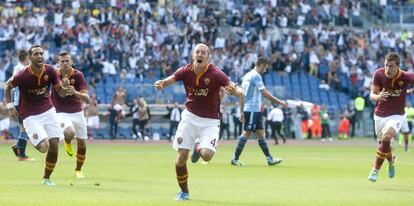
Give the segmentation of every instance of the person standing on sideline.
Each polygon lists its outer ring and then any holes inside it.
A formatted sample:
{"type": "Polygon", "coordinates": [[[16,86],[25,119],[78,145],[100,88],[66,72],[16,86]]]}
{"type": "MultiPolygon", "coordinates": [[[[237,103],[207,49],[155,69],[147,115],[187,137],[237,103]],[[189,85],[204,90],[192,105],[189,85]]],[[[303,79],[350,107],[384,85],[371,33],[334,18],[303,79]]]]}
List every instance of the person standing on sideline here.
{"type": "Polygon", "coordinates": [[[241,113],[242,113],[240,109],[240,104],[237,100],[236,105],[236,106],[232,108],[231,112],[232,118],[234,125],[234,139],[235,139],[241,134],[242,130],[242,122],[240,121],[241,113]]]}
{"type": "Polygon", "coordinates": [[[367,179],[373,182],[377,181],[380,169],[385,159],[388,161],[388,177],[392,179],[395,175],[395,168],[394,164],[395,156],[393,156],[391,146],[391,141],[399,132],[406,119],[404,108],[405,108],[405,99],[408,86],[414,83],[414,73],[402,71],[400,68],[400,58],[398,54],[394,53],[389,53],[385,58],[384,67],[380,68],[375,71],[372,83],[370,96],[371,100],[376,101],[374,120],[375,122],[375,129],[379,143],[377,149],[374,166],[367,179]]]}
{"type": "Polygon", "coordinates": [[[222,139],[223,132],[226,131],[227,135],[227,139],[229,140],[230,139],[230,135],[229,124],[231,114],[230,113],[225,105],[223,105],[221,111],[220,126],[219,139],[222,139]]]}
{"type": "Polygon", "coordinates": [[[243,112],[241,118],[244,123],[244,130],[239,138],[234,155],[231,161],[231,164],[237,166],[244,166],[246,165],[238,160],[248,139],[254,131],[258,139],[258,143],[264,154],[267,160],[267,164],[270,166],[278,164],[282,162],[282,160],[278,158],[273,158],[270,154],[267,142],[265,138],[266,136],[264,129],[264,125],[263,116],[261,112],[262,99],[262,95],[273,103],[275,104],[279,104],[286,108],[288,105],[283,101],[272,95],[265,87],[262,78],[262,74],[266,71],[269,61],[263,57],[259,57],[254,68],[243,76],[242,87],[244,91],[245,100],[245,104],[241,106],[243,112]]]}
{"type": "Polygon", "coordinates": [[[284,136],[281,131],[282,127],[282,123],[284,120],[284,116],[283,111],[277,106],[273,108],[268,115],[267,118],[270,122],[271,126],[271,136],[275,141],[275,145],[279,144],[278,143],[278,141],[277,136],[281,137],[283,141],[284,145],[286,142],[285,136],[284,136]]]}
{"type": "Polygon", "coordinates": [[[64,138],[64,145],[66,153],[72,158],[74,154],[72,143],[72,140],[76,138],[77,142],[76,163],[76,167],[74,171],[75,178],[85,178],[81,170],[86,156],[86,144],[85,140],[87,139],[87,125],[82,106],[83,103],[89,103],[89,96],[85,79],[82,72],[72,67],[73,61],[69,52],[61,52],[58,58],[58,62],[60,67],[58,71],[59,78],[62,79],[67,78],[69,81],[69,90],[73,95],[64,97],[60,97],[56,91],[52,91],[52,100],[57,112],[61,127],[63,128],[64,138]]]}
{"type": "Polygon", "coordinates": [[[197,44],[192,52],[192,62],[180,68],[172,75],[163,80],[159,80],[154,83],[155,88],[159,90],[163,89],[179,81],[183,81],[184,86],[187,98],[185,104],[185,109],[182,114],[182,118],[178,126],[176,134],[173,142],[173,146],[177,151],[177,155],[175,165],[177,180],[181,190],[177,195],[176,200],[190,200],[188,185],[188,173],[186,165],[190,150],[194,149],[190,159],[194,163],[198,161],[200,157],[207,162],[211,160],[215,153],[219,137],[220,94],[224,88],[225,92],[232,95],[238,96],[241,102],[243,102],[243,97],[242,93],[220,68],[210,63],[210,51],[207,45],[203,44],[197,44]],[[197,138],[199,142],[195,142],[197,138]]]}
{"type": "MultiPolygon", "coordinates": [[[[26,152],[26,148],[28,137],[25,129],[23,126],[22,119],[18,118],[19,127],[19,131],[18,140],[16,144],[12,146],[12,149],[19,161],[34,161],[34,159],[27,156],[25,150],[26,152]]],[[[13,74],[14,75],[15,75],[22,70],[28,65],[30,64],[29,57],[28,59],[29,54],[26,50],[22,50],[18,52],[19,63],[14,67],[13,74]]],[[[17,111],[19,111],[19,91],[16,87],[13,91],[13,104],[17,111]]]]}
{"type": "Polygon", "coordinates": [[[33,45],[28,51],[31,64],[24,69],[12,76],[5,84],[5,97],[9,114],[12,118],[16,119],[18,114],[23,121],[23,125],[32,143],[37,150],[42,153],[46,153],[46,162],[42,184],[49,186],[56,185],[49,179],[57,162],[59,141],[63,136],[63,132],[59,124],[55,108],[53,106],[50,93],[50,88],[53,84],[53,89],[57,91],[61,97],[73,95],[73,90],[69,90],[69,81],[66,77],[61,82],[55,69],[50,65],[44,64],[44,49],[39,45],[33,45]],[[14,105],[11,101],[11,90],[17,86],[20,94],[19,105],[19,114],[15,109],[14,105]]]}
{"type": "Polygon", "coordinates": [[[134,104],[131,110],[132,116],[132,126],[133,138],[137,138],[139,140],[143,140],[142,134],[136,129],[139,129],[139,98],[135,98],[133,101],[133,105],[134,104]]]}
{"type": "Polygon", "coordinates": [[[170,122],[169,137],[168,141],[172,141],[173,132],[176,132],[178,126],[180,121],[181,121],[181,114],[182,110],[179,107],[178,102],[175,102],[173,108],[171,108],[170,115],[170,122]]]}

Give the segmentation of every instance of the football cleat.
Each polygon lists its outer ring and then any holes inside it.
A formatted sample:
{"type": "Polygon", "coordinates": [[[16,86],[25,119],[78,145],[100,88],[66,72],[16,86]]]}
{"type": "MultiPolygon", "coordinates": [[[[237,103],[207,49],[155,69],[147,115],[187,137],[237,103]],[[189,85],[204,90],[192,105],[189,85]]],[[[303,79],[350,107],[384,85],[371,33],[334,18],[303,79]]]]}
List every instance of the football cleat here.
{"type": "Polygon", "coordinates": [[[178,193],[175,200],[179,201],[183,201],[190,200],[190,198],[189,193],[184,192],[180,191],[182,192],[178,193]]]}
{"type": "Polygon", "coordinates": [[[13,145],[11,148],[16,157],[20,156],[19,155],[19,148],[18,150],[17,145],[13,145]]]}
{"type": "Polygon", "coordinates": [[[54,184],[50,179],[43,179],[42,182],[43,185],[48,186],[55,186],[55,182],[54,184]]]}
{"type": "Polygon", "coordinates": [[[372,170],[369,175],[368,177],[368,181],[369,180],[372,182],[376,182],[378,178],[379,171],[375,169],[372,169],[372,170]]]}
{"type": "Polygon", "coordinates": [[[64,140],[64,145],[66,153],[71,157],[73,157],[73,153],[74,155],[73,151],[73,147],[71,143],[66,143],[64,140]]]}
{"type": "Polygon", "coordinates": [[[75,170],[74,175],[76,178],[81,179],[86,177],[84,176],[82,171],[75,170]]]}
{"type": "Polygon", "coordinates": [[[283,161],[282,159],[274,158],[272,159],[267,161],[268,165],[271,166],[279,164],[283,161]]]}
{"type": "Polygon", "coordinates": [[[394,155],[392,162],[389,163],[388,170],[388,176],[389,178],[393,178],[395,175],[395,165],[394,165],[396,157],[394,155]]]}
{"type": "Polygon", "coordinates": [[[239,166],[243,167],[246,166],[246,165],[238,160],[236,160],[232,159],[231,162],[231,164],[235,166],[239,166]]]}

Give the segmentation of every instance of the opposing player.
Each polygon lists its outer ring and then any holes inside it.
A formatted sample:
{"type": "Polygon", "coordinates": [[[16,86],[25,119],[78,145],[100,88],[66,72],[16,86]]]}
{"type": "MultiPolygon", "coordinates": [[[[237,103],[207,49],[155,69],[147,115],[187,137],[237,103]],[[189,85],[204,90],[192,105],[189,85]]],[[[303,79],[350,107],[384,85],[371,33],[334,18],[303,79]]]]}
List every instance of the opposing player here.
{"type": "MultiPolygon", "coordinates": [[[[18,140],[16,144],[12,146],[12,149],[15,154],[18,158],[19,161],[34,161],[34,159],[27,156],[25,150],[26,152],[26,147],[28,138],[27,134],[22,124],[22,120],[18,117],[19,126],[20,130],[19,131],[18,140]]],[[[25,68],[30,62],[29,63],[28,53],[26,50],[22,50],[18,52],[19,63],[14,67],[13,74],[13,75],[17,74],[17,73],[25,68]]],[[[13,103],[17,111],[18,111],[19,99],[19,91],[17,87],[13,91],[13,103]]]]}
{"type": "Polygon", "coordinates": [[[392,179],[395,175],[395,168],[394,164],[395,156],[392,155],[391,146],[391,141],[399,132],[406,119],[404,108],[405,108],[405,99],[408,85],[414,83],[414,73],[406,72],[400,70],[400,58],[398,54],[394,53],[389,53],[385,58],[385,66],[375,71],[371,88],[370,99],[376,102],[374,118],[375,130],[379,143],[374,166],[372,170],[369,174],[368,179],[373,182],[377,181],[378,176],[381,166],[386,158],[388,162],[388,177],[392,179]]]}
{"type": "Polygon", "coordinates": [[[185,105],[186,107],[182,114],[182,118],[178,126],[173,143],[173,147],[178,151],[175,164],[176,168],[177,181],[182,191],[177,195],[176,200],[186,200],[190,199],[188,185],[188,173],[186,165],[190,150],[193,149],[191,160],[194,163],[198,161],[200,157],[207,162],[214,156],[218,142],[220,121],[219,119],[220,99],[220,90],[224,87],[225,92],[239,97],[241,102],[244,99],[242,93],[217,66],[209,63],[210,55],[210,51],[207,45],[203,44],[197,44],[193,51],[192,56],[193,62],[186,65],[180,68],[172,75],[163,80],[159,80],[154,83],[156,89],[163,89],[178,81],[183,81],[186,92],[187,98],[185,105]],[[196,138],[200,141],[195,143],[196,138]]]}
{"type": "Polygon", "coordinates": [[[244,75],[242,83],[242,87],[244,91],[245,104],[241,106],[241,110],[245,112],[242,115],[242,122],[244,122],[244,130],[239,138],[235,152],[230,164],[237,166],[245,166],[245,164],[239,161],[240,154],[241,154],[247,141],[251,136],[254,131],[258,139],[258,143],[266,158],[269,166],[275,165],[281,163],[283,159],[273,158],[270,154],[268,146],[265,138],[266,136],[263,123],[263,116],[260,110],[260,106],[262,105],[262,95],[273,103],[282,105],[283,107],[288,108],[287,104],[271,94],[265,87],[261,75],[266,71],[269,61],[263,57],[259,57],[256,62],[256,66],[251,71],[244,75]]]}
{"type": "Polygon", "coordinates": [[[31,64],[13,76],[6,82],[5,89],[5,97],[9,114],[12,118],[16,119],[18,114],[23,121],[23,125],[28,135],[30,140],[37,150],[43,153],[47,152],[45,169],[42,183],[47,186],[51,186],[56,185],[50,180],[50,176],[53,171],[57,161],[58,155],[58,149],[59,139],[63,137],[63,132],[59,125],[55,110],[50,95],[50,86],[53,85],[53,87],[61,96],[72,95],[68,87],[69,81],[65,79],[61,82],[55,69],[50,65],[44,64],[44,49],[39,45],[33,45],[28,51],[31,64]],[[20,92],[19,107],[19,115],[11,101],[11,90],[17,86],[20,92]]]}
{"type": "Polygon", "coordinates": [[[85,140],[87,139],[87,125],[82,106],[82,102],[89,103],[89,97],[86,83],[83,75],[80,71],[75,69],[72,67],[73,61],[70,54],[67,52],[60,52],[58,62],[60,67],[58,71],[59,78],[62,79],[67,78],[69,81],[69,90],[73,95],[62,97],[54,90],[52,93],[52,100],[56,110],[64,135],[64,144],[66,152],[70,157],[73,157],[73,148],[71,142],[76,136],[77,142],[76,167],[74,173],[76,178],[85,178],[81,170],[81,169],[85,160],[86,148],[85,140]]]}

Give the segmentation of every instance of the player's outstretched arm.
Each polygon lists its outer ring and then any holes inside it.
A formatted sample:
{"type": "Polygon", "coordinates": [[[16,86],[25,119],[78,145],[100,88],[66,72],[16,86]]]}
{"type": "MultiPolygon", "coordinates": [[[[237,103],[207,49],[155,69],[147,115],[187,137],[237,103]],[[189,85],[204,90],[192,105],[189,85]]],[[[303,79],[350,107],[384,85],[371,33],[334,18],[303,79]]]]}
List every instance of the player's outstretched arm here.
{"type": "Polygon", "coordinates": [[[12,84],[10,79],[6,82],[5,87],[5,97],[6,105],[9,115],[12,119],[17,119],[17,111],[14,106],[12,102],[11,101],[11,92],[14,87],[12,84]]]}
{"type": "Polygon", "coordinates": [[[171,85],[176,82],[175,78],[172,76],[170,76],[165,79],[161,80],[157,80],[154,84],[154,86],[157,90],[161,90],[171,85]]]}
{"type": "Polygon", "coordinates": [[[262,89],[261,91],[262,95],[273,103],[276,103],[283,106],[284,108],[288,108],[288,104],[284,101],[283,101],[276,97],[271,94],[266,90],[268,89],[262,89]]]}

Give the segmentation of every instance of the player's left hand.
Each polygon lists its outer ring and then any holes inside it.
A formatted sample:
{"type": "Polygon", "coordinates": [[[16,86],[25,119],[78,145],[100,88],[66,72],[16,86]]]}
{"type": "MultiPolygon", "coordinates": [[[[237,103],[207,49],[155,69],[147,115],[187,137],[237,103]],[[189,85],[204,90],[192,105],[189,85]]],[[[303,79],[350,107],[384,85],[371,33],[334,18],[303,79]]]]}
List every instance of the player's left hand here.
{"type": "Polygon", "coordinates": [[[241,114],[240,119],[239,119],[242,124],[244,124],[245,120],[244,114],[242,111],[241,114]]]}
{"type": "Polygon", "coordinates": [[[62,79],[62,85],[65,89],[66,88],[70,85],[70,83],[69,79],[65,77],[65,78],[62,79]]]}
{"type": "Polygon", "coordinates": [[[66,95],[66,96],[70,96],[74,95],[76,91],[74,87],[71,85],[67,88],[66,95]]]}
{"type": "Polygon", "coordinates": [[[284,107],[283,108],[287,109],[288,107],[288,106],[287,102],[281,102],[280,105],[284,107]]]}
{"type": "Polygon", "coordinates": [[[224,87],[225,91],[225,93],[233,95],[235,95],[235,94],[237,90],[237,86],[236,88],[235,84],[230,84],[224,87]]]}

